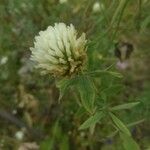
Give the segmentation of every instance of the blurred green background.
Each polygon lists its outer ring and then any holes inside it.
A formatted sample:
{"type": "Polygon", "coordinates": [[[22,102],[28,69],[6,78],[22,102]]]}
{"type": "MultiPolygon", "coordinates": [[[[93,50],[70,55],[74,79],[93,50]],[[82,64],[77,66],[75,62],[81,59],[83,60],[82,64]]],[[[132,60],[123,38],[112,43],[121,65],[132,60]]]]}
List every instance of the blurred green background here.
{"type": "Polygon", "coordinates": [[[75,99],[73,90],[69,90],[60,103],[58,101],[59,93],[54,81],[50,76],[41,76],[38,71],[34,69],[31,61],[29,60],[30,52],[29,48],[33,46],[34,38],[40,30],[45,30],[49,24],[53,26],[55,22],[63,22],[69,25],[71,23],[75,26],[79,34],[85,31],[88,41],[88,46],[87,51],[89,59],[89,68],[92,70],[98,68],[102,70],[113,64],[114,69],[123,74],[123,79],[118,79],[110,78],[110,80],[104,75],[100,76],[99,82],[101,82],[102,90],[109,87],[107,96],[111,98],[109,103],[113,105],[137,100],[141,102],[140,105],[129,111],[119,113],[120,117],[127,123],[137,121],[131,131],[135,139],[140,146],[142,150],[150,149],[150,123],[149,117],[150,113],[149,109],[150,101],[150,36],[150,0],[126,0],[126,6],[118,12],[116,12],[121,0],[70,0],[66,1],[60,0],[0,0],[0,149],[5,150],[16,150],[22,147],[30,150],[30,148],[25,148],[26,145],[34,149],[49,150],[122,150],[119,137],[111,135],[112,129],[103,124],[96,128],[94,135],[90,135],[89,130],[79,131],[78,128],[83,121],[87,114],[82,113],[75,99]],[[125,41],[133,44],[134,50],[130,58],[130,69],[117,70],[115,66],[118,60],[114,54],[115,42],[125,41]],[[101,7],[97,10],[93,8],[96,1],[101,7]]]}

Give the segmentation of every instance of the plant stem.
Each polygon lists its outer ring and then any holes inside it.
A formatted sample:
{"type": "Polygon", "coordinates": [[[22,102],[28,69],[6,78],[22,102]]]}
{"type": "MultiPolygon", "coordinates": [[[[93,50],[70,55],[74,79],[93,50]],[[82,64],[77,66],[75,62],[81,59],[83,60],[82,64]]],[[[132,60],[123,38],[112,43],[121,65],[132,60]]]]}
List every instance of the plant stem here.
{"type": "Polygon", "coordinates": [[[111,22],[111,26],[114,26],[115,22],[117,22],[116,26],[116,30],[114,31],[112,35],[112,39],[114,39],[117,33],[119,25],[121,21],[122,16],[127,4],[129,1],[130,0],[121,0],[118,7],[117,8],[114,14],[111,22]],[[115,20],[119,19],[118,20],[118,21],[115,20]]]}

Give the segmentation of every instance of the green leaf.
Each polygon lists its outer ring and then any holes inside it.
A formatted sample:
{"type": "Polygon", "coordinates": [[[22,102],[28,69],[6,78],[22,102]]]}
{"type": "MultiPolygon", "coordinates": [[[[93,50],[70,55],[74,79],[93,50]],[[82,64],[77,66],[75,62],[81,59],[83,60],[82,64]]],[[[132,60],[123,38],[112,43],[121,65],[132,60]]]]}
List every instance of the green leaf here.
{"type": "Polygon", "coordinates": [[[78,90],[80,94],[81,100],[81,102],[84,108],[90,113],[92,113],[94,105],[95,95],[95,89],[94,89],[92,81],[86,76],[81,76],[83,77],[80,77],[78,81],[79,81],[77,87],[78,90]]]}
{"type": "Polygon", "coordinates": [[[54,138],[50,138],[50,137],[46,139],[40,143],[40,149],[43,150],[52,150],[54,145],[54,138]]]}
{"type": "Polygon", "coordinates": [[[104,113],[102,112],[98,112],[96,113],[85,121],[79,128],[79,130],[85,129],[90,127],[94,125],[101,120],[104,115],[104,113]]]}
{"type": "Polygon", "coordinates": [[[60,131],[59,125],[59,121],[56,121],[53,126],[52,129],[52,135],[51,136],[47,138],[43,141],[40,143],[40,149],[43,150],[52,150],[54,147],[56,138],[58,137],[55,137],[61,135],[59,129],[60,131]]]}
{"type": "Polygon", "coordinates": [[[109,109],[112,111],[120,110],[125,109],[130,109],[135,106],[139,104],[141,102],[133,102],[124,104],[116,106],[115,106],[109,109]]]}
{"type": "Polygon", "coordinates": [[[147,27],[148,29],[148,25],[150,24],[150,16],[147,16],[141,23],[141,30],[144,31],[147,27]]]}
{"type": "Polygon", "coordinates": [[[79,107],[76,113],[75,114],[76,117],[80,117],[86,113],[86,111],[83,107],[79,107]]]}
{"type": "Polygon", "coordinates": [[[121,132],[120,133],[120,138],[121,138],[123,142],[123,146],[125,150],[140,150],[139,146],[138,145],[134,139],[132,137],[125,134],[121,132]]]}
{"type": "Polygon", "coordinates": [[[107,72],[114,76],[120,78],[122,78],[123,77],[121,73],[109,71],[107,72]]]}
{"type": "Polygon", "coordinates": [[[59,150],[69,150],[70,149],[69,146],[69,139],[67,135],[63,135],[61,138],[61,142],[59,146],[59,150]]]}
{"type": "Polygon", "coordinates": [[[121,120],[116,117],[113,113],[109,113],[114,123],[120,131],[121,131],[129,136],[131,136],[130,131],[128,129],[121,120]]]}
{"type": "Polygon", "coordinates": [[[63,97],[65,93],[68,89],[70,85],[72,85],[74,80],[72,79],[68,79],[64,78],[66,79],[62,79],[58,81],[56,81],[56,85],[58,89],[59,88],[60,95],[59,96],[59,101],[60,101],[62,97],[63,97]]]}
{"type": "Polygon", "coordinates": [[[90,76],[96,77],[102,74],[109,74],[115,77],[122,78],[123,76],[121,73],[117,72],[110,71],[104,70],[97,70],[93,71],[88,73],[86,73],[90,76]]]}

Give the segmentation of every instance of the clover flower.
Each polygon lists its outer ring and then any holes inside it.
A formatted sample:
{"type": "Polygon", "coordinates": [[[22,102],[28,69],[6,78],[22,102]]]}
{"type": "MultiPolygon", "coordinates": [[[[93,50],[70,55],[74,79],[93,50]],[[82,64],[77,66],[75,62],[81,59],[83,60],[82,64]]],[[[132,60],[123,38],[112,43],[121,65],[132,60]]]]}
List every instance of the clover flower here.
{"type": "Polygon", "coordinates": [[[82,70],[86,60],[86,40],[84,32],[80,37],[77,37],[77,32],[72,24],[69,26],[67,26],[63,23],[55,23],[54,27],[50,26],[44,31],[40,31],[38,36],[35,37],[34,47],[30,48],[31,52],[32,52],[31,59],[32,60],[36,63],[36,67],[41,69],[42,73],[49,74],[56,76],[70,76],[77,73],[82,70]]]}

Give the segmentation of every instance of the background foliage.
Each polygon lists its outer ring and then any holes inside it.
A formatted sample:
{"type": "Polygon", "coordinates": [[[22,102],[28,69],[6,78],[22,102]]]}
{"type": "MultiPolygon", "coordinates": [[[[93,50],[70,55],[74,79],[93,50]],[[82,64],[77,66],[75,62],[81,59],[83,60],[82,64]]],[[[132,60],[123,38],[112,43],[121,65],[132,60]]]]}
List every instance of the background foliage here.
{"type": "MultiPolygon", "coordinates": [[[[49,150],[53,149],[68,150],[89,150],[95,150],[99,149],[106,150],[122,150],[127,145],[131,145],[123,133],[119,136],[112,126],[112,121],[107,115],[101,119],[101,115],[99,111],[94,118],[84,122],[90,117],[88,111],[92,114],[91,109],[96,105],[98,110],[108,108],[119,105],[131,102],[139,102],[141,103],[131,109],[118,110],[113,113],[127,125],[133,137],[142,150],[150,148],[149,141],[150,140],[149,133],[149,111],[150,87],[149,80],[150,68],[150,63],[149,59],[150,55],[149,49],[150,19],[149,11],[150,7],[150,2],[145,0],[104,0],[98,1],[105,6],[100,12],[93,12],[92,7],[96,0],[69,0],[65,3],[61,3],[57,0],[0,0],[0,107],[0,149],[8,150],[17,149],[25,143],[33,143],[39,146],[41,150],[49,150]],[[63,89],[63,96],[59,103],[59,91],[56,87],[54,79],[49,76],[41,76],[37,70],[33,69],[32,64],[29,59],[30,55],[29,47],[33,45],[34,36],[41,30],[46,29],[48,25],[52,25],[56,22],[64,22],[67,24],[73,23],[80,33],[85,32],[89,40],[87,51],[89,60],[87,67],[87,81],[84,77],[75,88],[71,83],[63,81],[56,84],[63,89]],[[133,44],[134,50],[130,58],[130,69],[121,71],[116,69],[116,64],[118,60],[114,55],[115,43],[120,41],[126,41],[133,44]],[[17,139],[15,134],[19,131],[23,132],[24,136],[22,140],[17,139]],[[82,101],[82,97],[87,100],[85,104],[82,101]],[[118,71],[124,76],[121,79],[118,71]],[[93,72],[100,69],[103,72],[93,72]],[[66,83],[71,86],[66,88],[66,83]],[[89,130],[89,124],[92,125],[89,130]],[[125,146],[122,146],[122,140],[125,146]],[[80,104],[84,104],[85,108],[80,104]],[[93,97],[93,102],[90,98],[93,97]]],[[[125,149],[133,150],[132,146],[125,149]]],[[[111,115],[114,122],[112,114],[111,115]]]]}

